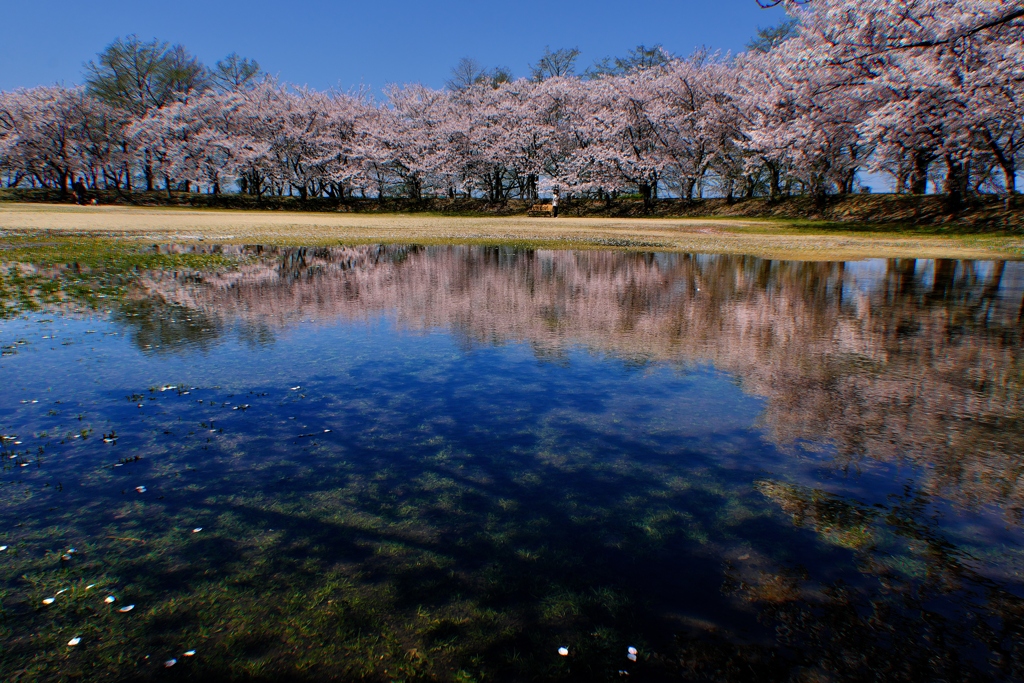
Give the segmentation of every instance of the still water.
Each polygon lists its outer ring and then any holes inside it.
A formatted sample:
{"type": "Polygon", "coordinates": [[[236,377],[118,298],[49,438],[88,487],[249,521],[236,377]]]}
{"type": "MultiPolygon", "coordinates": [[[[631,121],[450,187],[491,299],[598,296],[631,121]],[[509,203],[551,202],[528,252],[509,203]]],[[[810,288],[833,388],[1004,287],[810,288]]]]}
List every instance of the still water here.
{"type": "Polygon", "coordinates": [[[942,261],[784,262],[731,256],[399,246],[308,249],[163,245],[143,248],[146,267],[55,262],[44,250],[5,253],[0,368],[0,679],[7,680],[536,680],[1008,680],[1024,676],[1024,354],[1024,263],[942,261]]]}

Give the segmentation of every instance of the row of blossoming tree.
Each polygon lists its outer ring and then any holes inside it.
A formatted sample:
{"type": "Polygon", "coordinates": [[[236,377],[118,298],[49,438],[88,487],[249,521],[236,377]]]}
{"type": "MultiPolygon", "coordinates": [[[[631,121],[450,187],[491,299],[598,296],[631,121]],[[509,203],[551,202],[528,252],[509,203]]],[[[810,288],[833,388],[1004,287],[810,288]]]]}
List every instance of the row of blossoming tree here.
{"type": "Polygon", "coordinates": [[[79,176],[92,188],[220,191],[342,198],[353,196],[463,196],[534,199],[552,185],[581,196],[603,197],[622,192],[637,193],[648,201],[666,194],[688,198],[842,194],[856,191],[858,172],[888,173],[897,192],[926,193],[930,182],[956,202],[971,193],[1001,193],[1011,202],[1024,152],[1024,0],[815,0],[806,4],[790,2],[793,23],[733,57],[702,51],[683,59],[662,54],[593,70],[580,78],[564,68],[537,68],[532,79],[512,79],[503,71],[476,74],[438,90],[421,85],[389,86],[379,102],[365,92],[343,93],[290,86],[260,75],[254,64],[232,56],[209,71],[180,48],[128,39],[117,41],[90,66],[87,85],[41,87],[0,93],[0,170],[7,185],[66,189],[79,176]]]}

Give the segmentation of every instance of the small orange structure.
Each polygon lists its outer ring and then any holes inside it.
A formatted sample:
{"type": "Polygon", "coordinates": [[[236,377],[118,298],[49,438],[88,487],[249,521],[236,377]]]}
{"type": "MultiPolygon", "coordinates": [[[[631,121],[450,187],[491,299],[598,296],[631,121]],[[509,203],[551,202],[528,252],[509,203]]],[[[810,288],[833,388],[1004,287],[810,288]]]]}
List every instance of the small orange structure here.
{"type": "Polygon", "coordinates": [[[554,217],[553,206],[549,204],[538,203],[531,206],[528,212],[528,216],[533,217],[554,217]]]}

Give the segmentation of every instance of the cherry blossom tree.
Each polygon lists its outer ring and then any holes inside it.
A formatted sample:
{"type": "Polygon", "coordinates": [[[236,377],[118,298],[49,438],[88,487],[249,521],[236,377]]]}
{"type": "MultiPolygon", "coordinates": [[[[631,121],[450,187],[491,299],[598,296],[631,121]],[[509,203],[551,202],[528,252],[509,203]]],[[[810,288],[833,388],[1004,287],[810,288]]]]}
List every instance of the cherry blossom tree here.
{"type": "MultiPolygon", "coordinates": [[[[1004,170],[1014,177],[1020,137],[1013,123],[1021,91],[1021,44],[1024,39],[1024,1],[978,0],[968,3],[945,0],[832,0],[795,11],[801,20],[796,57],[816,56],[818,73],[839,86],[838,91],[848,102],[869,101],[859,128],[878,148],[876,161],[910,175],[911,192],[924,192],[930,165],[937,161],[943,165],[943,189],[955,210],[970,184],[971,165],[979,155],[996,154],[1004,170]]],[[[1009,202],[1015,182],[1007,180],[1005,189],[1009,202]]]]}
{"type": "Polygon", "coordinates": [[[90,133],[95,131],[91,126],[108,112],[81,88],[67,88],[52,86],[5,93],[0,100],[0,162],[8,173],[30,178],[44,187],[51,187],[66,193],[71,182],[77,177],[95,169],[96,164],[102,165],[102,152],[91,144],[90,133]]]}
{"type": "Polygon", "coordinates": [[[867,170],[891,174],[897,192],[943,191],[953,212],[973,193],[1002,193],[1008,207],[1014,202],[1024,146],[1024,0],[763,0],[763,5],[785,5],[789,19],[774,29],[762,31],[746,53],[722,55],[701,51],[684,59],[642,45],[625,58],[601,62],[581,76],[573,75],[578,50],[547,51],[527,79],[513,79],[506,69],[488,71],[469,59],[459,63],[447,88],[440,90],[417,84],[388,86],[379,102],[363,91],[348,93],[298,88],[264,76],[256,63],[232,54],[209,71],[181,47],[129,38],[113,42],[88,69],[87,88],[51,87],[0,93],[0,167],[9,185],[40,185],[65,191],[72,178],[83,176],[91,186],[130,191],[141,182],[147,189],[223,191],[235,182],[243,193],[344,199],[356,192],[379,197],[472,196],[499,203],[512,198],[534,199],[556,186],[569,195],[609,198],[619,192],[637,193],[649,204],[667,192],[688,201],[714,192],[729,199],[804,193],[820,199],[857,190],[858,173],[867,170]]]}

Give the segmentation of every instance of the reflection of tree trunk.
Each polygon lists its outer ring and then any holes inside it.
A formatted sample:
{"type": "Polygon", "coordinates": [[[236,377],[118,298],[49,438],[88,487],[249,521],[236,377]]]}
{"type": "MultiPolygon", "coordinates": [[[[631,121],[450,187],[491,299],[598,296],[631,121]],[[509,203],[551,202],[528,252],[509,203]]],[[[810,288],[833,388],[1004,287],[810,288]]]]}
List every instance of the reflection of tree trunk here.
{"type": "Polygon", "coordinates": [[[928,298],[933,301],[944,300],[952,288],[957,266],[957,261],[950,259],[936,259],[935,264],[932,288],[928,298]]]}
{"type": "Polygon", "coordinates": [[[755,281],[756,288],[762,291],[767,290],[768,286],[771,281],[772,261],[768,259],[765,259],[760,262],[755,281]]]}
{"type": "Polygon", "coordinates": [[[1006,261],[998,261],[994,264],[992,274],[983,292],[982,297],[986,299],[991,299],[997,296],[1001,285],[1001,281],[1004,273],[1006,261]]]}
{"type": "Polygon", "coordinates": [[[916,287],[916,259],[889,259],[887,263],[887,280],[893,283],[892,293],[894,299],[901,298],[907,295],[912,294],[916,287]]]}
{"type": "Polygon", "coordinates": [[[843,292],[844,290],[843,285],[845,281],[845,262],[839,262],[838,264],[836,282],[836,307],[837,311],[842,310],[843,300],[843,292]]]}

